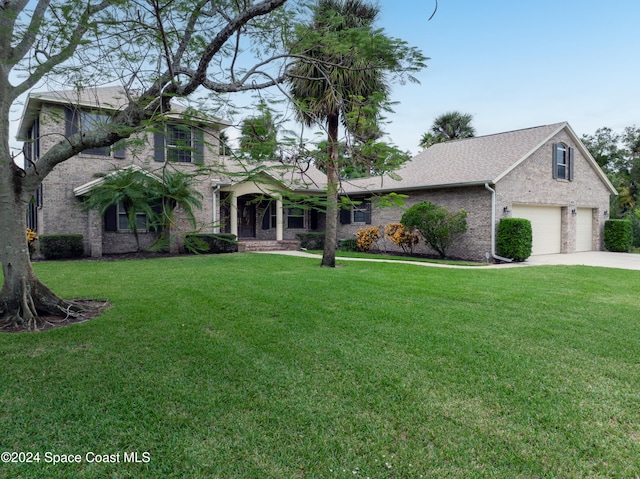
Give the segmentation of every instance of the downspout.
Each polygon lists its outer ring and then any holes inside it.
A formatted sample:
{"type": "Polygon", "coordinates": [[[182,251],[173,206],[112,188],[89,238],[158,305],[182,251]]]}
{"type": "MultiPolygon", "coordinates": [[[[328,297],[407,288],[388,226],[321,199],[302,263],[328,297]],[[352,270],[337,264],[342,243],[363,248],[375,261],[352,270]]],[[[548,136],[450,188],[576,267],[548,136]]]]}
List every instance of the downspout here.
{"type": "Polygon", "coordinates": [[[490,187],[488,183],[485,183],[485,187],[491,194],[491,255],[494,259],[505,262],[511,262],[514,260],[507,258],[503,257],[496,254],[496,237],[495,239],[496,231],[496,194],[495,190],[490,187]]]}
{"type": "Polygon", "coordinates": [[[212,207],[213,207],[212,219],[213,225],[213,233],[216,234],[220,232],[218,220],[218,204],[217,197],[220,190],[220,184],[216,184],[213,189],[212,207]]]}

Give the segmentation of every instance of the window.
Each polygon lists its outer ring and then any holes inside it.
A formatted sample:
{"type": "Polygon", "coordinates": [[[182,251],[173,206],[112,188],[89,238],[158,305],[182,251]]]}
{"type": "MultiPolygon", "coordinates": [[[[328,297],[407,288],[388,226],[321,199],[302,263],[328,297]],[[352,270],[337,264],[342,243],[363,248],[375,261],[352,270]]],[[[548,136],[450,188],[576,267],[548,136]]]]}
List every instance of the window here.
{"type": "MultiPolygon", "coordinates": [[[[66,120],[66,135],[70,136],[79,132],[86,132],[98,130],[106,130],[106,126],[111,122],[111,117],[107,114],[103,112],[96,112],[90,111],[65,108],[66,120]]],[[[121,159],[125,157],[124,145],[119,142],[114,145],[87,149],[82,151],[82,154],[90,155],[105,156],[121,159]]]]}
{"type": "MultiPolygon", "coordinates": [[[[107,209],[104,216],[104,223],[105,231],[129,231],[129,224],[127,215],[123,203],[118,203],[117,206],[112,206],[107,209]]],[[[138,212],[136,215],[136,226],[138,231],[147,231],[149,227],[147,215],[144,213],[138,212]]]]}
{"type": "Polygon", "coordinates": [[[553,146],[553,178],[572,181],[573,179],[573,149],[562,143],[555,143],[553,146]]]}
{"type": "Polygon", "coordinates": [[[344,209],[340,211],[340,224],[371,224],[371,200],[354,200],[354,203],[350,209],[344,209]]]}
{"type": "Polygon", "coordinates": [[[198,128],[181,124],[165,124],[164,134],[158,132],[154,136],[154,157],[155,161],[164,162],[164,161],[184,163],[202,163],[204,158],[204,146],[203,131],[198,128]]]}
{"type": "Polygon", "coordinates": [[[304,221],[305,217],[304,210],[305,209],[298,207],[287,208],[287,225],[288,229],[304,229],[304,221]]]}
{"type": "MultiPolygon", "coordinates": [[[[129,231],[129,224],[128,220],[127,213],[122,203],[118,203],[117,211],[118,213],[118,231],[129,231]]],[[[136,227],[138,231],[146,230],[148,226],[147,215],[144,213],[137,212],[136,215],[136,227]]]]}
{"type": "Polygon", "coordinates": [[[263,211],[262,230],[268,230],[272,228],[276,228],[277,222],[277,205],[275,201],[270,201],[264,209],[263,211]]]}

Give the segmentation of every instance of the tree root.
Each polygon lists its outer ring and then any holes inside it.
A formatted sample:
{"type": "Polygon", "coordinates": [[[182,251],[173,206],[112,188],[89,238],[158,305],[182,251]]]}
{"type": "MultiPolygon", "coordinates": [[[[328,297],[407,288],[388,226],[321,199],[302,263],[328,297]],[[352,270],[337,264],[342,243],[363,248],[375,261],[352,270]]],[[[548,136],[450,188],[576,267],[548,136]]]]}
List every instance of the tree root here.
{"type": "Polygon", "coordinates": [[[47,287],[36,279],[31,281],[21,280],[19,300],[7,301],[0,301],[0,331],[8,332],[27,331],[37,331],[85,321],[98,315],[110,305],[105,302],[81,300],[65,300],[58,297],[47,287]]]}

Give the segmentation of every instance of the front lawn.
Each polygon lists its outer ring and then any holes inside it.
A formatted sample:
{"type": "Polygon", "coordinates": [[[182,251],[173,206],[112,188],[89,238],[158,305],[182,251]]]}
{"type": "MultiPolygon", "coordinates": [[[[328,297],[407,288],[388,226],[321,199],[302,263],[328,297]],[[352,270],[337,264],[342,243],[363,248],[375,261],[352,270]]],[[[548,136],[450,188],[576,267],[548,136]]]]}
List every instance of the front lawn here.
{"type": "Polygon", "coordinates": [[[0,451],[39,453],[40,462],[0,464],[0,478],[430,478],[637,477],[640,473],[640,272],[582,267],[479,268],[458,270],[383,263],[345,262],[334,270],[319,268],[319,260],[273,255],[237,254],[132,261],[37,263],[37,274],[61,296],[107,299],[114,305],[100,319],[38,334],[0,334],[0,451]],[[79,455],[79,464],[52,464],[53,455],[79,455]]]}

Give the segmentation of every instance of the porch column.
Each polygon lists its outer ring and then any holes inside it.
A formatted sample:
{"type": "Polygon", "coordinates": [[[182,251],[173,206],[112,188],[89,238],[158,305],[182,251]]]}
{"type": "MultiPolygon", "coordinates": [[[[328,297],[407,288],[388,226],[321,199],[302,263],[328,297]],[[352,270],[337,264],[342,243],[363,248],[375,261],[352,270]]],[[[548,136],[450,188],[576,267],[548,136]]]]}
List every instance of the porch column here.
{"type": "Polygon", "coordinates": [[[102,257],[103,226],[102,222],[102,218],[97,211],[92,209],[88,213],[88,226],[90,254],[92,258],[98,258],[102,257]]]}
{"type": "Polygon", "coordinates": [[[230,200],[230,233],[234,235],[238,238],[238,201],[235,192],[229,192],[230,200]]]}
{"type": "Polygon", "coordinates": [[[220,185],[214,185],[212,195],[212,215],[213,233],[216,234],[220,233],[219,205],[219,197],[220,185]]]}
{"type": "Polygon", "coordinates": [[[276,238],[278,242],[283,240],[284,221],[283,220],[283,203],[282,199],[279,195],[276,199],[276,238]]]}

